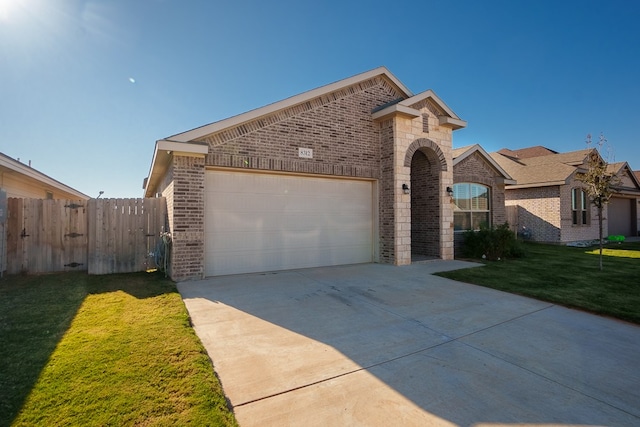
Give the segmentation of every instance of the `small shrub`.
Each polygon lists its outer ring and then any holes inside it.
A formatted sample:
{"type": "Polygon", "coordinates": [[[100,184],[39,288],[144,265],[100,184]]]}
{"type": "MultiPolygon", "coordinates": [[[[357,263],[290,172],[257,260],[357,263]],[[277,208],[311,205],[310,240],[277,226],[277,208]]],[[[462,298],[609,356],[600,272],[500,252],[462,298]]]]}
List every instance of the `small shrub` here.
{"type": "Polygon", "coordinates": [[[494,228],[492,227],[481,226],[479,230],[475,231],[468,231],[464,233],[464,241],[462,249],[464,256],[472,258],[485,258],[489,260],[499,260],[507,258],[519,258],[525,255],[523,247],[517,239],[515,233],[510,230],[508,222],[494,228]]]}

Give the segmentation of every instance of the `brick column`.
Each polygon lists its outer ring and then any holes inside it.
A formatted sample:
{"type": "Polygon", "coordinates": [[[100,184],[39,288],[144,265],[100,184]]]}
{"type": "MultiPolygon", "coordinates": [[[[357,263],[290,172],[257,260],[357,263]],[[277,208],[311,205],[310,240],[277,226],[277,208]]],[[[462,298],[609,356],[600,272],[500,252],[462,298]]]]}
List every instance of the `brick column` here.
{"type": "Polygon", "coordinates": [[[395,171],[394,163],[395,159],[394,134],[394,122],[393,119],[384,120],[380,125],[381,152],[380,159],[379,202],[379,262],[394,264],[396,251],[395,244],[395,222],[396,218],[395,207],[396,190],[394,177],[395,171]]]}
{"type": "Polygon", "coordinates": [[[204,277],[204,219],[205,209],[204,198],[205,160],[204,156],[184,155],[176,153],[172,160],[173,184],[173,208],[170,214],[172,226],[171,278],[176,281],[200,279],[204,277]]]}

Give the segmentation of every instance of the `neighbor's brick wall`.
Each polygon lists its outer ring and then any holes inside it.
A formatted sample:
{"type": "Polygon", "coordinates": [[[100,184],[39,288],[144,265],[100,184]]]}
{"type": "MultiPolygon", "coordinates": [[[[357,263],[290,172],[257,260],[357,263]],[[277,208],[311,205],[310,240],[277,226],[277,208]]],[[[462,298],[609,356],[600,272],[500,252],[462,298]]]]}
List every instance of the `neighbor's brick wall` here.
{"type": "Polygon", "coordinates": [[[637,226],[637,233],[639,237],[640,235],[640,198],[637,198],[636,201],[636,208],[637,226]]]}
{"type": "Polygon", "coordinates": [[[205,157],[174,156],[172,160],[172,173],[173,177],[172,184],[166,188],[173,187],[172,213],[173,211],[172,230],[171,276],[173,280],[178,281],[193,279],[199,279],[204,277],[204,213],[205,209],[204,196],[205,157]]]}
{"type": "MultiPolygon", "coordinates": [[[[582,183],[574,179],[568,185],[564,185],[560,187],[561,201],[560,215],[561,229],[560,242],[564,243],[577,241],[598,239],[599,235],[598,218],[597,208],[591,203],[589,203],[589,217],[590,225],[573,225],[572,214],[572,195],[571,193],[573,188],[582,187],[582,183]]],[[[608,236],[607,209],[603,209],[603,236],[608,236]]]]}
{"type": "Polygon", "coordinates": [[[505,206],[517,206],[518,212],[519,228],[526,227],[532,232],[532,240],[542,242],[560,242],[560,229],[561,225],[560,210],[561,206],[560,199],[560,190],[559,186],[550,186],[545,187],[518,189],[510,189],[506,190],[505,206]]]}
{"type": "MultiPolygon", "coordinates": [[[[504,224],[507,220],[505,204],[505,186],[499,173],[495,171],[481,155],[476,152],[455,165],[453,171],[454,179],[454,183],[476,183],[488,186],[490,189],[491,226],[496,226],[504,224]]],[[[463,233],[459,232],[455,234],[455,246],[456,250],[461,250],[462,239],[463,233]]]]}
{"type": "MultiPolygon", "coordinates": [[[[586,240],[598,239],[598,218],[597,209],[589,203],[590,225],[573,225],[572,216],[571,190],[576,187],[580,187],[581,183],[574,179],[569,185],[507,190],[505,205],[510,206],[517,206],[518,214],[519,228],[526,227],[531,230],[533,240],[542,242],[559,243],[565,243],[586,240]]],[[[603,235],[606,236],[608,232],[607,211],[606,206],[603,213],[603,235]]]]}
{"type": "Polygon", "coordinates": [[[371,110],[398,98],[402,95],[382,78],[374,78],[274,114],[257,119],[225,131],[209,135],[200,140],[209,143],[210,149],[206,162],[208,166],[217,166],[345,176],[378,178],[380,170],[380,127],[372,121],[371,110]],[[298,158],[298,148],[313,148],[313,159],[298,158]]]}

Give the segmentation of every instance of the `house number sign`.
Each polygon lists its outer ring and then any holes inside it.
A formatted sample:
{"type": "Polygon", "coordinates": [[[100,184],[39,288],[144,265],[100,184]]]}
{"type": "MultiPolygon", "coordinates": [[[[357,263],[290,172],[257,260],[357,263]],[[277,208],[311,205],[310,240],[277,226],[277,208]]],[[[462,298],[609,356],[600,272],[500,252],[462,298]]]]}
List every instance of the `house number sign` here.
{"type": "Polygon", "coordinates": [[[305,158],[312,159],[313,157],[313,149],[309,148],[298,148],[298,156],[301,158],[305,158]]]}

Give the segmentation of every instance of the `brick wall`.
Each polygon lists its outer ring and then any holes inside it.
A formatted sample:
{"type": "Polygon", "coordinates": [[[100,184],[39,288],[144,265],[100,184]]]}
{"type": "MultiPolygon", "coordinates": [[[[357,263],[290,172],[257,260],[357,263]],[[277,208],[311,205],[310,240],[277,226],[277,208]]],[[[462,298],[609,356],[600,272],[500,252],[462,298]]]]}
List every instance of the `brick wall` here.
{"type": "Polygon", "coordinates": [[[217,166],[359,177],[378,178],[380,170],[380,127],[371,119],[371,110],[398,98],[400,94],[382,78],[374,78],[286,110],[248,122],[228,130],[210,135],[201,140],[210,144],[210,153],[207,159],[207,166],[217,166]],[[313,159],[298,158],[298,148],[309,148],[313,150],[313,159]]]}
{"type": "MultiPolygon", "coordinates": [[[[506,190],[506,206],[517,206],[519,227],[526,227],[531,230],[532,240],[553,243],[564,243],[587,240],[593,240],[598,238],[598,216],[597,209],[589,203],[589,225],[573,225],[572,216],[572,205],[571,192],[573,188],[580,187],[582,183],[573,179],[568,185],[506,190]]],[[[603,213],[603,236],[607,235],[608,226],[606,218],[606,207],[603,213]]]]}
{"type": "Polygon", "coordinates": [[[380,142],[381,152],[380,159],[379,202],[379,261],[385,263],[395,263],[395,203],[397,188],[395,188],[394,167],[395,152],[393,140],[394,136],[394,119],[389,119],[380,123],[380,142]]]}
{"type": "Polygon", "coordinates": [[[172,239],[171,266],[171,276],[173,280],[179,281],[189,279],[198,279],[204,277],[204,192],[205,162],[204,157],[174,156],[172,160],[171,176],[173,178],[164,191],[173,194],[171,202],[167,201],[172,207],[170,211],[172,239]]]}
{"type": "Polygon", "coordinates": [[[560,190],[559,186],[544,187],[507,190],[505,202],[506,206],[517,206],[519,223],[520,228],[525,227],[531,230],[532,240],[543,242],[559,242],[561,222],[560,217],[560,190]]]}
{"type": "MultiPolygon", "coordinates": [[[[572,214],[572,189],[582,187],[582,183],[574,179],[567,185],[560,186],[561,203],[560,208],[560,215],[561,233],[559,241],[563,243],[569,242],[598,239],[599,234],[597,209],[593,204],[589,203],[589,215],[588,217],[589,225],[573,225],[572,214]]],[[[603,222],[603,236],[607,236],[608,232],[608,223],[606,219],[606,207],[603,212],[604,221],[603,222]]]]}

